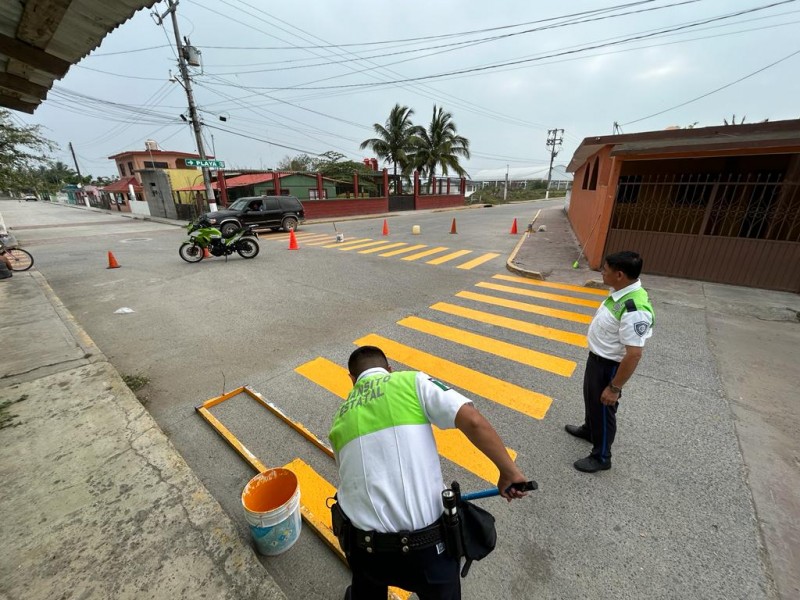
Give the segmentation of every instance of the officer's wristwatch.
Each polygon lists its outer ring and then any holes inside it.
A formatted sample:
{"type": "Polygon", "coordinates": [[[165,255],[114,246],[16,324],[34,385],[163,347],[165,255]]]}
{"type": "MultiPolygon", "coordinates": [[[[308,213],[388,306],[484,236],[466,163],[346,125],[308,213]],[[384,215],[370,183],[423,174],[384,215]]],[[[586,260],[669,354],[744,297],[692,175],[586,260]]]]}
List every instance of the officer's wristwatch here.
{"type": "Polygon", "coordinates": [[[615,386],[611,381],[608,385],[609,389],[613,392],[621,395],[622,389],[623,388],[615,386]]]}

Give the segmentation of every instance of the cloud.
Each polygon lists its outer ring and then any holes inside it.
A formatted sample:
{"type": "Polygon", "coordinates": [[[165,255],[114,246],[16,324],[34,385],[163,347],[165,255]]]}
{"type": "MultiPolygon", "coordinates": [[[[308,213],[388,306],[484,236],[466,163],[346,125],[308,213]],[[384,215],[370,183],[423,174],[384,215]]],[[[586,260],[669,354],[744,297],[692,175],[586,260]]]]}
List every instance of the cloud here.
{"type": "Polygon", "coordinates": [[[673,60],[667,63],[652,67],[638,72],[634,77],[639,80],[646,81],[658,81],[673,78],[677,75],[681,74],[685,74],[686,70],[678,61],[673,60]]]}

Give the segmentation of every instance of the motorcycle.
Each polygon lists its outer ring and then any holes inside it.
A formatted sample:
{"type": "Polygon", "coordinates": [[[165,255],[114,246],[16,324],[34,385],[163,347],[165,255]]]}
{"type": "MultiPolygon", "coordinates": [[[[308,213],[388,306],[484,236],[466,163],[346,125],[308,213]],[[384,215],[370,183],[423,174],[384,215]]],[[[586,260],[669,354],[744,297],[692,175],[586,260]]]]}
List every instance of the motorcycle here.
{"type": "Polygon", "coordinates": [[[227,256],[236,252],[243,258],[248,259],[253,258],[259,253],[260,247],[256,240],[258,236],[251,226],[240,229],[233,235],[227,238],[223,237],[220,230],[199,220],[186,225],[190,237],[179,247],[179,254],[182,259],[192,263],[201,261],[206,255],[206,251],[215,256],[227,256]]]}

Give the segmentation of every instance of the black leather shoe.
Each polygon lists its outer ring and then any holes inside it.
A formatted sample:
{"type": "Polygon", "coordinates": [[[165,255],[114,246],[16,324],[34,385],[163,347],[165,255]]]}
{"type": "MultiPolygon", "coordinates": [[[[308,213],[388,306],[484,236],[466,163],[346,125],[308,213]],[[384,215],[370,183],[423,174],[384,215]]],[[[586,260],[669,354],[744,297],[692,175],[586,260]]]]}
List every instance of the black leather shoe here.
{"type": "Polygon", "coordinates": [[[600,460],[594,456],[591,455],[579,460],[574,463],[574,467],[579,471],[589,473],[594,473],[603,470],[607,470],[611,468],[611,463],[610,459],[603,461],[600,460]]]}
{"type": "Polygon", "coordinates": [[[591,436],[590,432],[585,425],[576,426],[567,424],[565,427],[566,432],[575,437],[577,437],[591,442],[591,436]]]}

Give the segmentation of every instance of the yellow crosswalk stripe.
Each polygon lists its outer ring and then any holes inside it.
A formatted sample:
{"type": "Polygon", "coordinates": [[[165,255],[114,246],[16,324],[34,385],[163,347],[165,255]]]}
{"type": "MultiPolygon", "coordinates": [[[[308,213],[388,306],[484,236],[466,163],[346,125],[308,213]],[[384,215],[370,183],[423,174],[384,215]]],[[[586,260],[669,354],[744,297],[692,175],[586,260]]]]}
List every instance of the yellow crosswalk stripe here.
{"type": "Polygon", "coordinates": [[[384,253],[378,255],[384,257],[390,257],[426,247],[426,245],[422,244],[410,246],[409,247],[391,251],[384,253]]]}
{"type": "Polygon", "coordinates": [[[471,254],[471,250],[459,250],[443,256],[427,261],[427,264],[439,265],[467,254],[471,254]]]}
{"type": "Polygon", "coordinates": [[[399,343],[376,334],[370,334],[355,341],[356,345],[373,345],[381,348],[388,357],[416,369],[501,405],[536,419],[543,419],[553,399],[547,396],[468,368],[453,362],[399,343]]]}
{"type": "MultiPolygon", "coordinates": [[[[499,472],[491,461],[471,444],[459,430],[442,430],[434,426],[433,429],[438,451],[442,456],[464,468],[492,484],[496,484],[499,472]]],[[[346,398],[352,388],[352,384],[347,373],[346,369],[321,356],[296,368],[296,372],[342,399],[346,398]]],[[[518,455],[513,449],[506,448],[513,460],[518,455]]]]}
{"type": "Polygon", "coordinates": [[[351,245],[355,245],[360,243],[367,242],[373,240],[370,238],[359,238],[345,242],[335,242],[332,244],[323,246],[323,248],[338,248],[347,247],[351,245]]]}
{"type": "Polygon", "coordinates": [[[524,311],[530,313],[542,315],[580,323],[589,324],[593,316],[541,306],[523,302],[517,301],[467,291],[457,292],[456,296],[498,306],[524,311]]]}
{"type": "Polygon", "coordinates": [[[526,348],[489,337],[417,317],[411,316],[398,321],[399,325],[491,354],[526,365],[566,377],[570,377],[576,368],[576,362],[526,348]]]}
{"type": "Polygon", "coordinates": [[[338,249],[344,251],[349,251],[379,245],[386,244],[382,241],[372,241],[364,243],[353,245],[347,247],[343,247],[339,246],[338,249]]]}
{"type": "Polygon", "coordinates": [[[403,242],[396,243],[389,243],[382,246],[377,247],[359,251],[360,254],[369,254],[384,251],[382,250],[387,250],[391,248],[396,248],[401,246],[405,246],[408,244],[403,242]]]}
{"type": "Polygon", "coordinates": [[[607,297],[609,291],[605,289],[599,289],[561,283],[538,280],[518,276],[495,274],[493,278],[521,283],[534,286],[570,291],[607,297]]]}
{"type": "Polygon", "coordinates": [[[449,249],[446,247],[436,247],[431,249],[418,253],[408,256],[402,258],[402,260],[409,261],[417,260],[449,249]]]}
{"type": "Polygon", "coordinates": [[[598,301],[562,295],[517,288],[509,286],[484,282],[478,282],[476,287],[512,293],[520,295],[580,306],[595,308],[599,307],[601,303],[598,301]]]}
{"type": "Polygon", "coordinates": [[[505,328],[551,340],[565,343],[584,348],[588,347],[587,340],[585,335],[562,330],[486,312],[448,303],[440,302],[429,307],[432,309],[499,327],[505,328]]]}
{"type": "Polygon", "coordinates": [[[326,235],[325,237],[311,242],[305,242],[304,245],[311,246],[315,246],[319,245],[328,244],[334,241],[335,237],[326,235]]]}
{"type": "Polygon", "coordinates": [[[469,270],[474,268],[499,256],[499,254],[495,253],[486,253],[474,259],[463,264],[456,268],[469,270]]]}

